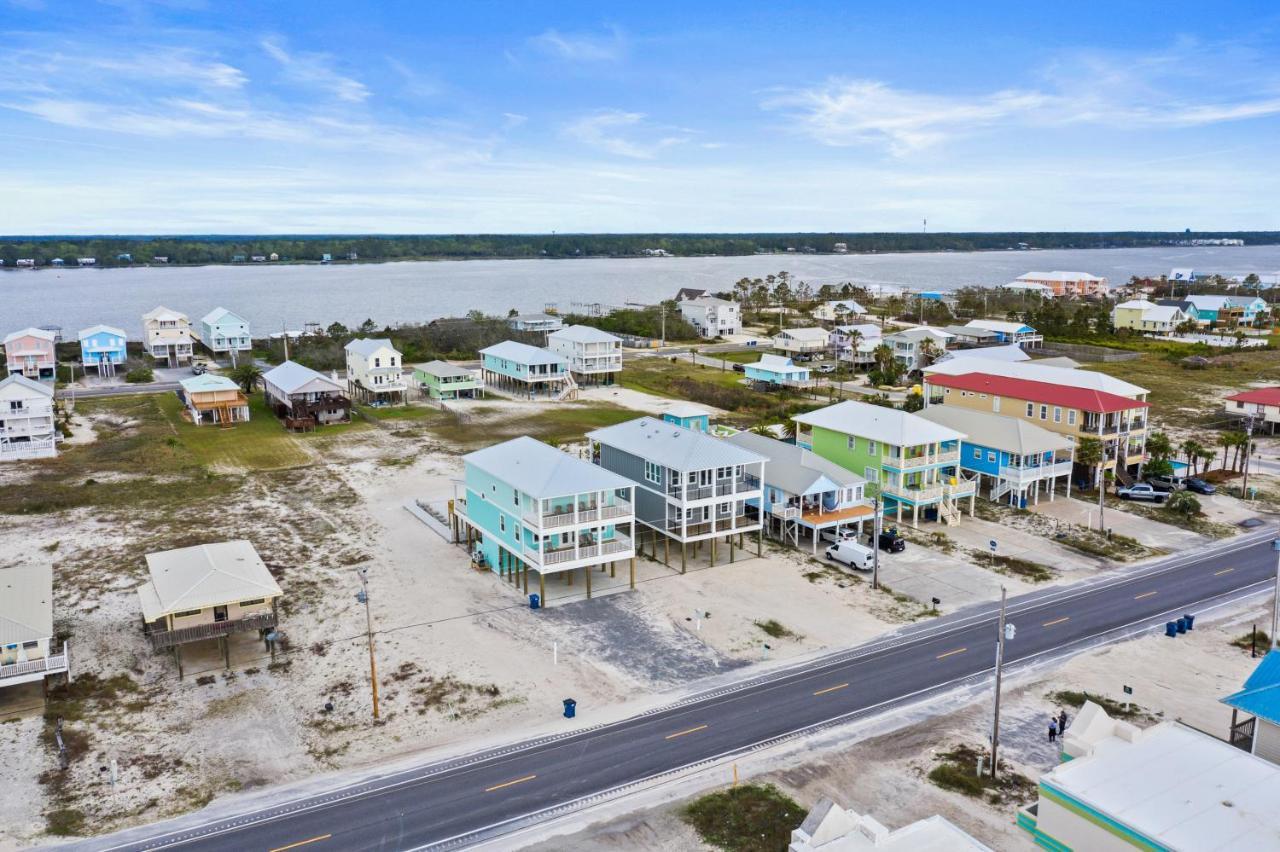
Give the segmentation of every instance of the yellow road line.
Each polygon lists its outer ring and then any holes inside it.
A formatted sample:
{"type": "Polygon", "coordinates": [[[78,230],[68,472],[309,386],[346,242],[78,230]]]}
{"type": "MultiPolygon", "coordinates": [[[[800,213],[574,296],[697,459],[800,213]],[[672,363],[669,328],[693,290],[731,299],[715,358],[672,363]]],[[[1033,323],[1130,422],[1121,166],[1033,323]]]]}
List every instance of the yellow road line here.
{"type": "Polygon", "coordinates": [[[1060,617],[1060,618],[1046,622],[1041,626],[1048,627],[1052,626],[1068,621],[1070,617],[1060,617]]]}
{"type": "Polygon", "coordinates": [[[952,650],[936,656],[938,660],[957,654],[967,651],[967,647],[963,647],[961,648],[952,650]]]}
{"type": "Polygon", "coordinates": [[[707,729],[708,725],[704,724],[699,726],[698,726],[674,733],[666,736],[664,739],[669,740],[687,735],[707,729]]]}
{"type": "Polygon", "coordinates": [[[843,683],[838,685],[826,688],[813,693],[814,696],[818,696],[846,688],[850,685],[847,683],[843,683]]]}
{"type": "Polygon", "coordinates": [[[1138,600],[1155,595],[1158,592],[1153,590],[1153,591],[1146,592],[1135,596],[1133,600],[1138,600]]]}
{"type": "Polygon", "coordinates": [[[525,782],[535,779],[536,775],[531,774],[531,775],[526,776],[496,785],[485,789],[485,792],[491,792],[525,782]]]}
{"type": "Polygon", "coordinates": [[[1226,574],[1234,571],[1234,568],[1228,568],[1221,570],[1214,573],[1214,576],[1218,576],[1226,574]]]}
{"type": "Polygon", "coordinates": [[[270,850],[270,852],[282,852],[313,843],[322,841],[330,838],[332,834],[325,834],[308,839],[300,841],[270,850]]]}

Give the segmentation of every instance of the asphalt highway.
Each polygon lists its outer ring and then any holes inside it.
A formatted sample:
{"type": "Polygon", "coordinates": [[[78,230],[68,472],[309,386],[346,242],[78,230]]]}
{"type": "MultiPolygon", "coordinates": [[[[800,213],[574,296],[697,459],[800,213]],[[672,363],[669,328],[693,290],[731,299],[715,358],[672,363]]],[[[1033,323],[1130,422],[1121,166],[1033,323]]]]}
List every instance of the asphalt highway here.
{"type": "MultiPolygon", "coordinates": [[[[994,664],[997,606],[984,605],[918,626],[870,644],[695,697],[676,706],[591,729],[379,777],[352,786],[203,822],[196,816],[86,842],[81,848],[123,850],[165,849],[327,852],[331,850],[404,850],[430,846],[458,848],[621,788],[825,725],[882,712],[965,683],[987,679],[994,664]]],[[[1017,626],[1016,637],[1006,644],[1006,665],[1030,664],[1093,642],[1112,640],[1176,616],[1267,590],[1275,578],[1276,556],[1265,531],[1133,571],[1009,599],[1008,620],[1017,626]]]]}

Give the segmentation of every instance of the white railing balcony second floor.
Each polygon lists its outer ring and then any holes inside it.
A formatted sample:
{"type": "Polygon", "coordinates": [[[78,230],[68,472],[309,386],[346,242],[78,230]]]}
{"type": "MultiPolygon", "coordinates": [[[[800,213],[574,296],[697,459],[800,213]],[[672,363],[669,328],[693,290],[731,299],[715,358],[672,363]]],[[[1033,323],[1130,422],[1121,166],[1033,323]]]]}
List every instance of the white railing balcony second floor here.
{"type": "Polygon", "coordinates": [[[616,497],[613,503],[603,504],[594,502],[589,504],[579,504],[576,509],[572,506],[556,506],[540,513],[535,509],[528,510],[523,517],[531,525],[545,529],[567,527],[582,523],[630,518],[634,513],[634,508],[631,502],[616,497]]]}
{"type": "Polygon", "coordinates": [[[773,504],[770,509],[770,514],[778,518],[785,520],[792,520],[801,518],[801,511],[799,507],[779,504],[773,504]]]}
{"type": "Polygon", "coordinates": [[[968,496],[976,493],[976,480],[958,478],[954,484],[948,483],[944,483],[943,488],[943,493],[951,497],[959,497],[968,496]]]}
{"type": "Polygon", "coordinates": [[[887,483],[882,486],[882,491],[889,496],[908,500],[917,503],[940,500],[943,494],[943,487],[941,483],[915,486],[898,483],[887,483]]]}
{"type": "Polygon", "coordinates": [[[56,447],[56,440],[52,437],[28,440],[12,441],[0,439],[0,457],[19,458],[33,452],[47,451],[56,447]]]}
{"type": "Polygon", "coordinates": [[[24,677],[34,674],[54,674],[68,671],[69,664],[68,655],[64,647],[63,653],[50,655],[40,659],[13,662],[6,664],[0,664],[0,683],[9,678],[24,677]]]}
{"type": "Polygon", "coordinates": [[[537,565],[547,567],[558,565],[565,565],[591,559],[624,558],[634,554],[634,542],[629,536],[619,535],[589,543],[576,542],[571,545],[552,548],[547,547],[539,548],[524,544],[522,548],[523,557],[537,565]]]}
{"type": "Polygon", "coordinates": [[[894,456],[888,453],[882,454],[882,464],[899,469],[913,469],[938,464],[958,462],[960,458],[960,452],[958,448],[914,456],[894,456]]]}

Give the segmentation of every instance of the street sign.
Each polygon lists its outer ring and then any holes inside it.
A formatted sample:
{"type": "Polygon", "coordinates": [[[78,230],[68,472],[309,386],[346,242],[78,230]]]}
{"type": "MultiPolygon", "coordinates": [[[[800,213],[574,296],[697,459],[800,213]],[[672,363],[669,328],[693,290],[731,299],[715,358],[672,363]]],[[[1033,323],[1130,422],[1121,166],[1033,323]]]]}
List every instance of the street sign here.
{"type": "Polygon", "coordinates": [[[1005,626],[1005,640],[1013,640],[1016,635],[1016,626],[1012,623],[1007,623],[1005,626]]]}
{"type": "Polygon", "coordinates": [[[989,547],[993,552],[997,550],[997,542],[994,538],[989,541],[989,547]]]}
{"type": "Polygon", "coordinates": [[[1128,685],[1124,685],[1123,690],[1124,694],[1129,695],[1133,695],[1133,688],[1128,685]]]}

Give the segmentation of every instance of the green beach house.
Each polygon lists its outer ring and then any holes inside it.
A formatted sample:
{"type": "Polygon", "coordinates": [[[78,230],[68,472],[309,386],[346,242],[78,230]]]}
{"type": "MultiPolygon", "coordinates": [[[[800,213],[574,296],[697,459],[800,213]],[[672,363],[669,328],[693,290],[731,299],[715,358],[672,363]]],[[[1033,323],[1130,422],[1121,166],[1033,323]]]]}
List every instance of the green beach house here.
{"type": "Polygon", "coordinates": [[[797,445],[864,477],[870,485],[878,488],[885,514],[902,521],[906,516],[915,527],[923,514],[950,524],[959,523],[961,500],[967,497],[969,514],[973,516],[976,488],[974,480],[965,478],[960,469],[960,444],[965,434],[907,412],[856,401],[847,401],[795,417],[797,445]]]}
{"type": "Polygon", "coordinates": [[[431,398],[446,400],[483,397],[484,384],[477,372],[440,360],[435,360],[430,362],[414,366],[413,375],[414,385],[431,398]]]}

